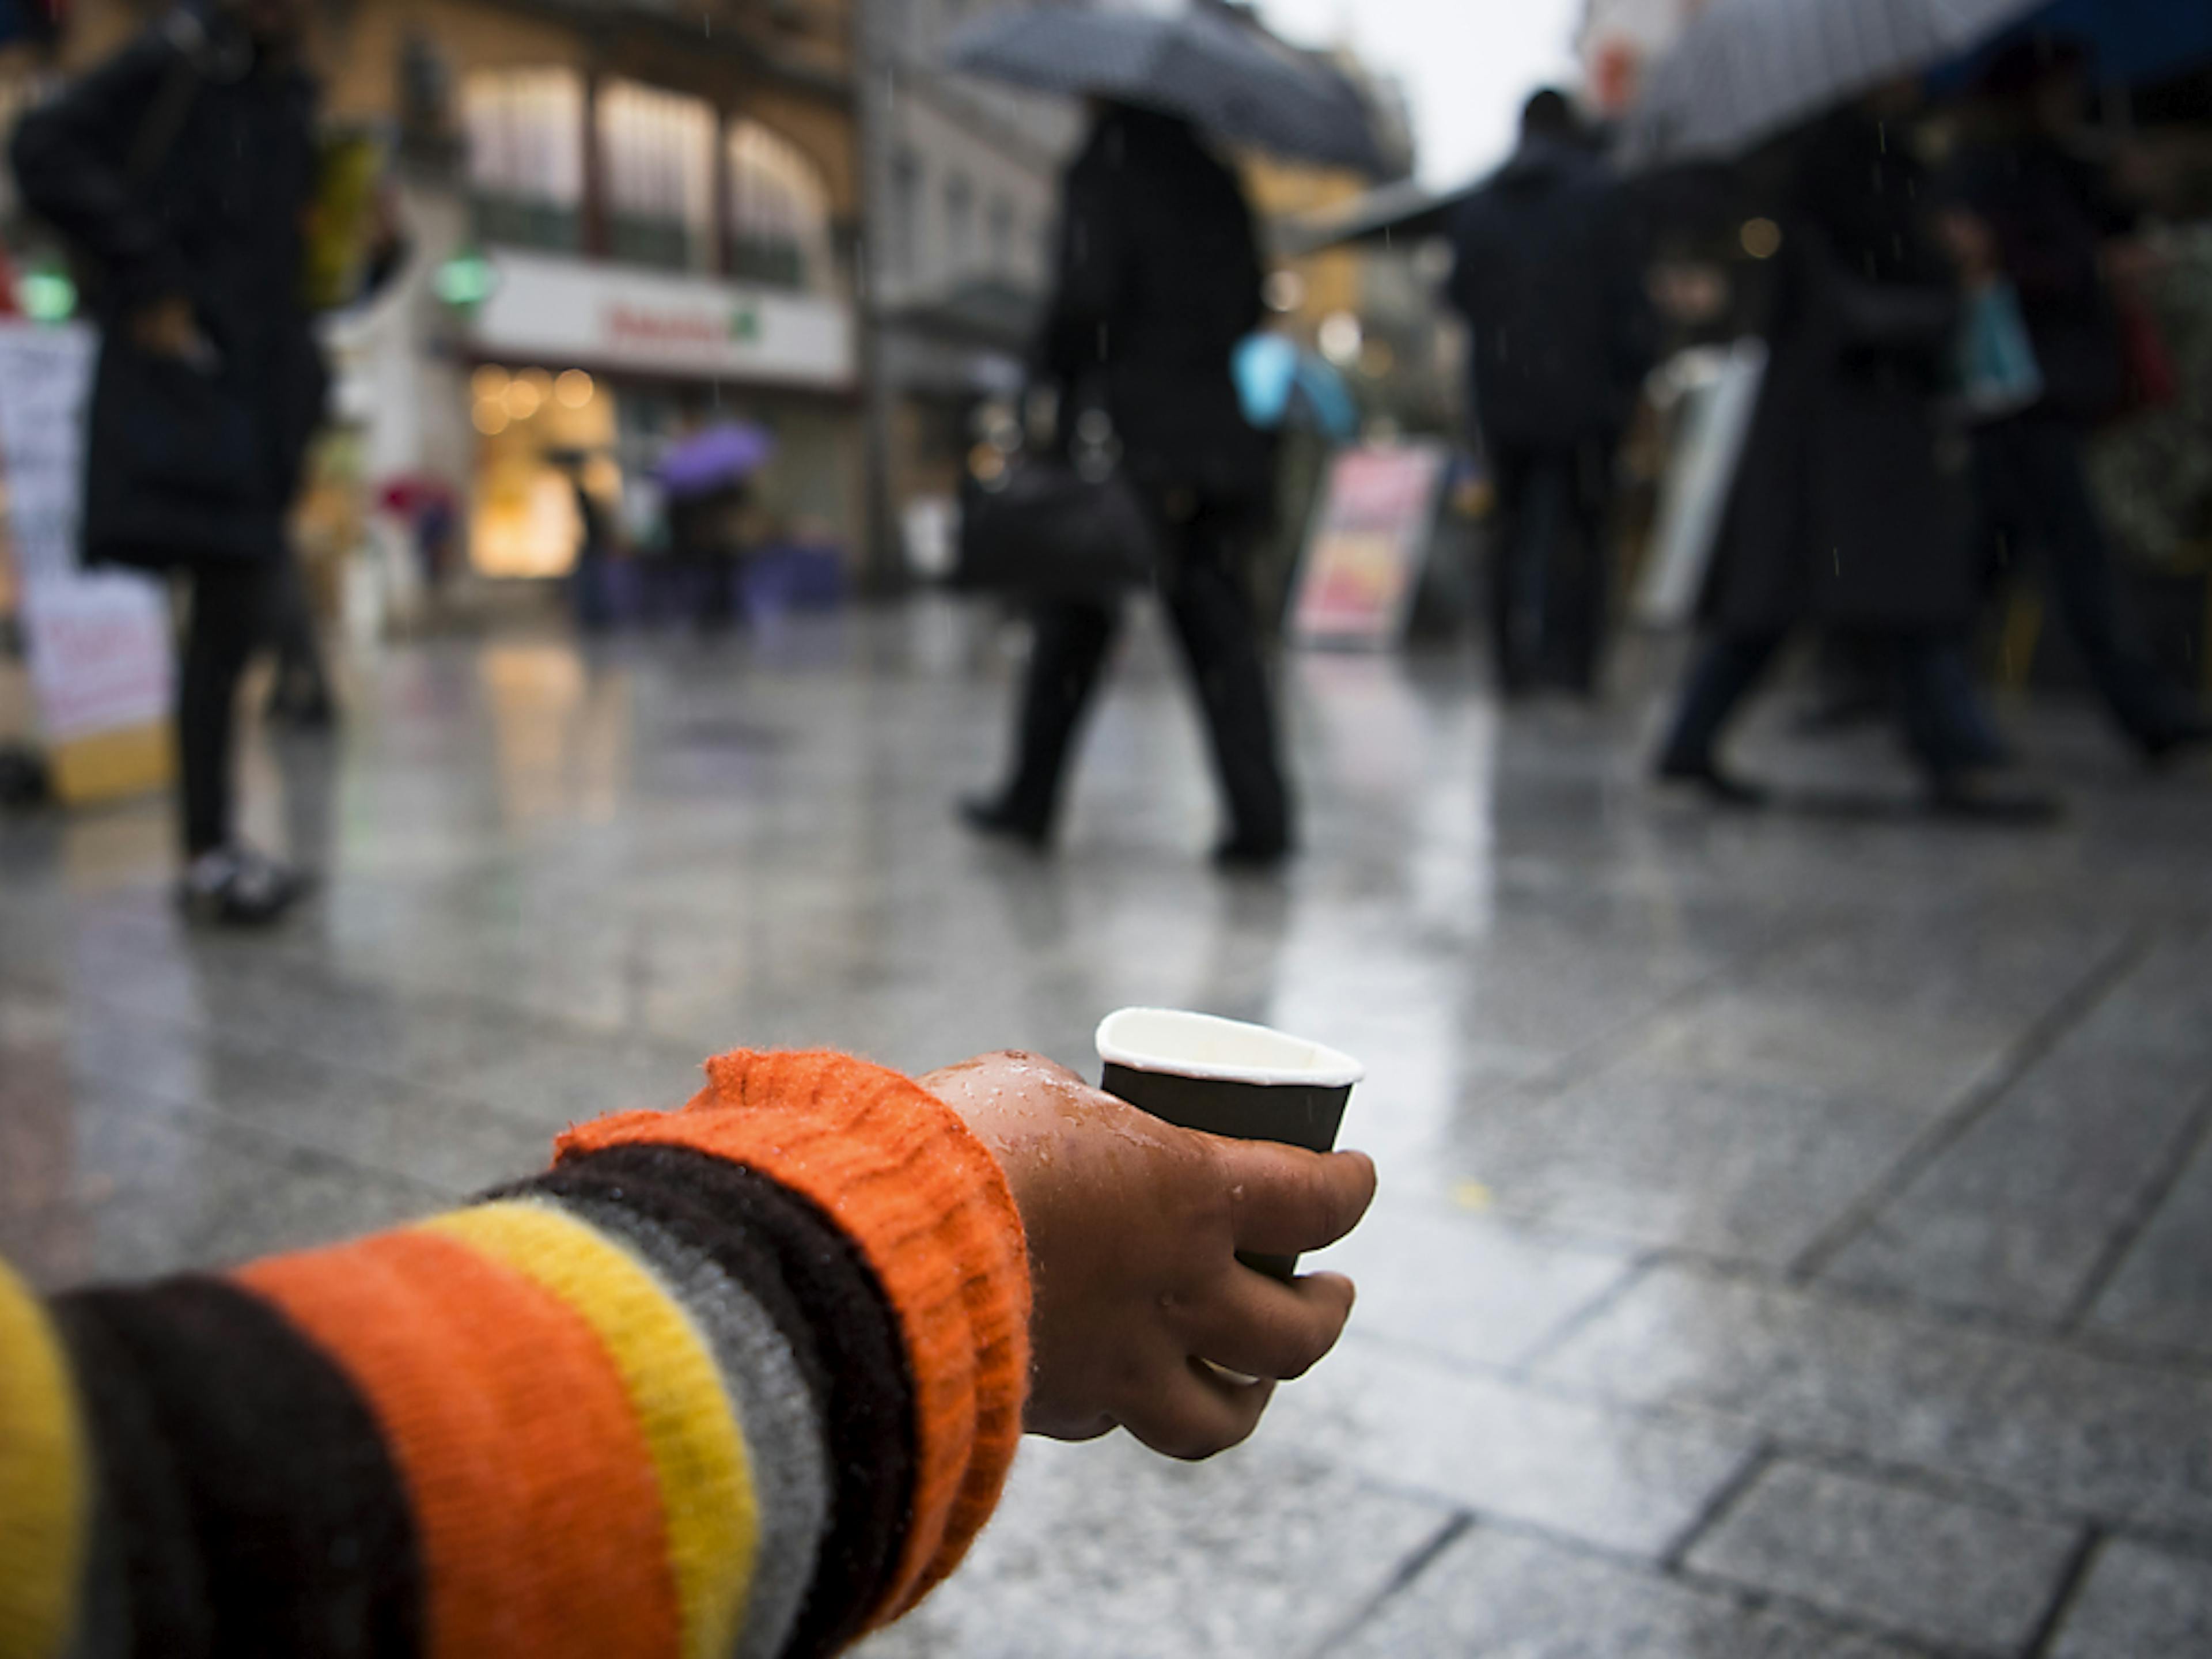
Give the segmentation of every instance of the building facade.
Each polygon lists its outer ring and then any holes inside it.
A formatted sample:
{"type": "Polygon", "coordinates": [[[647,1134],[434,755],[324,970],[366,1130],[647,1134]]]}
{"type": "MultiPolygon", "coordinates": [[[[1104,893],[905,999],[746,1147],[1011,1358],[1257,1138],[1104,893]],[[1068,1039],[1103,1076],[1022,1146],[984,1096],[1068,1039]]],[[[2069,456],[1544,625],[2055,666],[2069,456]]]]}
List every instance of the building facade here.
{"type": "MultiPolygon", "coordinates": [[[[852,18],[848,0],[702,0],[678,9],[643,0],[343,0],[314,9],[311,45],[332,154],[351,145],[365,173],[386,179],[410,253],[384,292],[331,319],[337,431],[325,459],[362,501],[443,498],[457,505],[466,562],[486,578],[559,576],[571,566],[581,539],[574,474],[647,544],[654,535],[650,473],[671,438],[716,418],[747,418],[773,431],[777,453],[757,481],[754,512],[767,532],[854,545],[861,531],[858,329],[853,263],[861,204],[852,104],[852,18]]],[[[116,0],[81,0],[58,40],[0,79],[0,92],[96,62],[148,16],[116,0]]]]}
{"type": "Polygon", "coordinates": [[[1080,114],[1068,100],[1036,98],[945,70],[947,45],[962,27],[1025,0],[872,0],[879,8],[876,39],[884,72],[872,83],[884,132],[869,263],[878,304],[890,515],[909,556],[927,569],[945,556],[939,534],[970,443],[971,416],[980,402],[1013,392],[1051,273],[1059,172],[1080,135],[1080,114]]]}

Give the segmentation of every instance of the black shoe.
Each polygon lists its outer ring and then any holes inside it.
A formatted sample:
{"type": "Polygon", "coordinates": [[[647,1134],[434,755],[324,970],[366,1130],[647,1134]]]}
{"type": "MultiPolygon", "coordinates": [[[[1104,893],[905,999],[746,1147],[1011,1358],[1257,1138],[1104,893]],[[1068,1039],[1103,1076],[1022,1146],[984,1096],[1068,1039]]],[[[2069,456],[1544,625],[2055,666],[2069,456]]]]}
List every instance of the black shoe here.
{"type": "Polygon", "coordinates": [[[2063,816],[2063,805],[2056,797],[2030,792],[1992,787],[1973,774],[1954,774],[1935,777],[1929,785],[1927,808],[1936,817],[1995,826],[2029,827],[2052,823],[2063,816]]]}
{"type": "Polygon", "coordinates": [[[958,819],[975,833],[1014,842],[1034,852],[1045,852],[1050,842],[1050,829],[1047,824],[1012,810],[1002,800],[983,798],[969,798],[956,804],[958,819]]]}
{"type": "Polygon", "coordinates": [[[313,887],[312,878],[296,868],[245,848],[216,849],[192,860],[177,883],[175,899],[188,921],[199,925],[240,927],[264,927],[277,921],[313,887]]]}
{"type": "Polygon", "coordinates": [[[1709,757],[1662,759],[1654,775],[1660,782],[1687,785],[1698,790],[1712,805],[1735,810],[1751,811],[1764,808],[1771,802],[1768,790],[1728,772],[1709,757]]]}
{"type": "Polygon", "coordinates": [[[1212,862],[1218,868],[1231,871],[1257,872],[1275,869],[1288,859],[1294,848],[1285,836],[1266,837],[1247,836],[1240,834],[1232,836],[1216,846],[1211,854],[1212,862]]]}

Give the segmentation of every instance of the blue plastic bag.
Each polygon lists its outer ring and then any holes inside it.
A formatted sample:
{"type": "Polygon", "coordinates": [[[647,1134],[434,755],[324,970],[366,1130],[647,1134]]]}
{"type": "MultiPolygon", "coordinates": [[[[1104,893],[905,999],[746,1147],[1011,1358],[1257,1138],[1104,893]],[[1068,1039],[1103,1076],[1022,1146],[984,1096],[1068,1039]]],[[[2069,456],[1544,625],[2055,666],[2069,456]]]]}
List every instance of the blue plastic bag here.
{"type": "Polygon", "coordinates": [[[1968,297],[1955,347],[1955,376],[1960,402],[1970,416],[1983,420],[1996,419],[2027,408],[2041,399],[2045,383],[2013,284],[2000,280],[1974,290],[1968,297]]]}

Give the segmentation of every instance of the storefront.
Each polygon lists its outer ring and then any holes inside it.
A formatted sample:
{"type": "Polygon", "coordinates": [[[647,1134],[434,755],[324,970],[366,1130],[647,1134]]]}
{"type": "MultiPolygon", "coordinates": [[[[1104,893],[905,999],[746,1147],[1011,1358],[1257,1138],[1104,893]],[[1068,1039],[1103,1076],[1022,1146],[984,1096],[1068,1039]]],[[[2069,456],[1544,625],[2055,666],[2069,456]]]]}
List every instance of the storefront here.
{"type": "Polygon", "coordinates": [[[704,277],[503,250],[488,257],[484,297],[469,313],[459,343],[473,366],[466,384],[473,444],[467,543],[473,568],[485,577],[550,577],[567,572],[580,543],[575,480],[616,512],[629,540],[649,550],[656,535],[652,467],[672,437],[719,418],[756,422],[775,434],[776,456],[756,483],[756,511],[773,532],[849,545],[856,532],[858,439],[852,400],[856,378],[852,313],[840,300],[704,277]]]}

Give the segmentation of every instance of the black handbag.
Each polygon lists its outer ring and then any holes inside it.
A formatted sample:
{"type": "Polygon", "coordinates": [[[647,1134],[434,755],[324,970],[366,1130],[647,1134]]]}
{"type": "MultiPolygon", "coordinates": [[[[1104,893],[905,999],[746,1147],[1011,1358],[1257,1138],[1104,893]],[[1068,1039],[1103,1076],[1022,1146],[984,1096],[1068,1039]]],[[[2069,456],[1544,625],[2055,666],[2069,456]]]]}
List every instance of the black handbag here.
{"type": "Polygon", "coordinates": [[[994,452],[981,474],[972,466],[963,478],[958,552],[952,583],[957,588],[1031,599],[1108,600],[1153,580],[1158,543],[1149,516],[1119,465],[1119,448],[1103,411],[1091,407],[1078,419],[1069,450],[994,452]]]}

